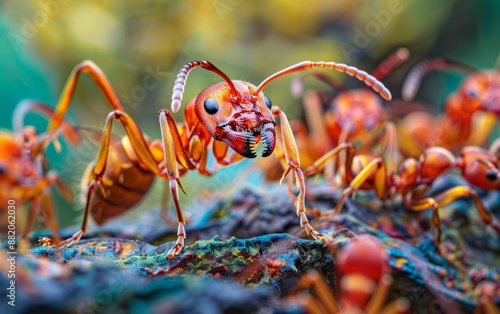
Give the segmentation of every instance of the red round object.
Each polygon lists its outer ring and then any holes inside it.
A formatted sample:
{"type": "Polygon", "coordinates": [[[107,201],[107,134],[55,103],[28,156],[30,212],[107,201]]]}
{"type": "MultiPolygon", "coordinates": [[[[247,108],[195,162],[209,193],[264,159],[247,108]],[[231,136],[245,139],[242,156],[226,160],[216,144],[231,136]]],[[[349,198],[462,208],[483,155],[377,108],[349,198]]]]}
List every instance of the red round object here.
{"type": "Polygon", "coordinates": [[[337,259],[337,269],[340,275],[355,274],[360,274],[374,281],[378,281],[389,270],[387,262],[388,255],[385,249],[377,239],[368,235],[363,235],[351,240],[351,241],[344,249],[339,252],[337,259]]]}

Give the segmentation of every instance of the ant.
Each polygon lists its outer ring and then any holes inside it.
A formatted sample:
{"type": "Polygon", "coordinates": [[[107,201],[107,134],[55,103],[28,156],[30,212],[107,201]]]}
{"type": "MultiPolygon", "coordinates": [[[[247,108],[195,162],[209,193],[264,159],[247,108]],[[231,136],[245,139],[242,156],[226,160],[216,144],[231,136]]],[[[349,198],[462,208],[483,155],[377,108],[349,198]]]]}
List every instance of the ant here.
{"type": "MultiPolygon", "coordinates": [[[[183,66],[176,77],[173,90],[171,108],[174,113],[180,109],[187,77],[191,70],[199,67],[219,75],[224,81],[207,87],[193,100],[188,103],[184,111],[185,124],[178,124],[167,109],[159,110],[159,120],[162,137],[161,141],[146,139],[135,121],[122,109],[116,109],[109,113],[106,120],[97,158],[94,164],[89,166],[86,176],[89,181],[93,178],[88,186],[86,207],[81,227],[72,237],[57,243],[58,248],[78,241],[86,230],[89,213],[103,221],[129,209],[146,194],[154,177],[158,176],[168,180],[175,207],[178,225],[177,240],[173,247],[167,252],[167,258],[173,258],[179,254],[184,245],[186,221],[179,202],[179,189],[185,193],[179,177],[189,171],[198,171],[201,175],[212,176],[218,168],[208,169],[208,161],[214,159],[219,167],[233,164],[245,158],[256,158],[256,145],[262,141],[263,150],[261,154],[265,157],[272,154],[277,142],[281,141],[287,165],[283,178],[293,170],[299,191],[296,202],[297,214],[300,219],[300,224],[310,236],[316,239],[323,239],[328,243],[332,241],[331,237],[314,230],[306,218],[304,201],[305,183],[303,173],[300,167],[299,155],[287,117],[281,109],[272,106],[271,100],[262,93],[262,89],[271,81],[284,75],[317,67],[340,71],[356,77],[387,99],[392,97],[383,84],[367,73],[347,65],[333,62],[316,62],[304,61],[275,73],[256,86],[244,81],[232,80],[210,62],[205,60],[190,62],[183,66]],[[127,134],[119,144],[110,142],[112,123],[115,119],[121,123],[127,134]]],[[[104,91],[107,101],[116,100],[115,108],[119,103],[111,89],[104,91]]],[[[101,74],[93,77],[94,80],[105,81],[105,77],[101,74]]],[[[67,99],[66,88],[62,98],[67,99]]],[[[67,110],[66,105],[61,113],[67,110]]]]}
{"type": "MultiPolygon", "coordinates": [[[[36,112],[47,117],[53,116],[55,112],[52,108],[44,104],[28,100],[24,100],[17,105],[13,115],[14,132],[8,131],[0,131],[0,200],[2,217],[6,216],[11,210],[28,203],[30,204],[27,221],[19,242],[19,247],[23,251],[29,247],[28,236],[34,225],[36,219],[41,210],[44,223],[48,225],[54,238],[60,240],[59,228],[54,212],[54,208],[50,194],[50,187],[55,185],[69,203],[73,198],[73,193],[55,171],[49,171],[48,161],[45,155],[45,150],[52,141],[55,145],[56,151],[60,152],[61,148],[57,139],[58,135],[62,133],[71,145],[76,145],[79,141],[79,136],[75,128],[65,120],[60,120],[55,123],[44,134],[39,134],[33,126],[24,126],[24,116],[30,112],[36,112]]],[[[6,226],[2,226],[9,239],[16,236],[10,230],[6,230],[6,226]]]]}
{"type": "MultiPolygon", "coordinates": [[[[355,147],[350,143],[346,143],[327,153],[313,165],[305,169],[303,173],[306,177],[322,170],[326,162],[343,150],[347,151],[345,170],[340,179],[344,180],[348,186],[343,192],[333,212],[323,213],[327,215],[333,213],[338,214],[341,210],[344,202],[347,197],[359,190],[374,190],[377,197],[383,201],[401,195],[404,206],[414,211],[433,210],[432,220],[437,230],[437,247],[440,252],[441,234],[441,229],[438,209],[462,197],[471,197],[484,223],[490,225],[496,233],[500,235],[500,224],[484,207],[477,193],[470,186],[459,186],[453,187],[433,197],[424,196],[436,179],[440,178],[455,168],[459,169],[464,179],[471,184],[485,190],[500,190],[500,170],[497,165],[500,158],[500,140],[491,146],[489,151],[479,147],[471,146],[462,149],[460,157],[456,158],[451,152],[441,147],[431,147],[425,150],[419,160],[410,157],[402,162],[398,169],[389,167],[394,164],[381,158],[368,155],[355,155],[355,147]]],[[[389,133],[392,138],[395,133],[395,129],[392,125],[389,133]]]]}
{"type": "Polygon", "coordinates": [[[298,283],[292,292],[289,302],[298,303],[310,314],[329,313],[406,313],[409,309],[409,301],[405,298],[400,298],[392,302],[383,308],[390,287],[393,281],[388,263],[388,255],[383,245],[375,237],[368,235],[361,235],[353,239],[339,251],[336,259],[339,278],[339,298],[337,299],[324,279],[317,271],[307,273],[299,279],[298,283]],[[310,289],[314,295],[299,294],[300,292],[310,289]]]}
{"type": "Polygon", "coordinates": [[[496,121],[491,114],[500,115],[500,72],[496,70],[480,71],[460,62],[444,58],[437,58],[420,62],[412,69],[404,83],[402,93],[404,100],[410,100],[414,98],[424,76],[431,71],[449,69],[460,70],[468,75],[459,87],[458,91],[448,96],[445,103],[443,116],[439,119],[426,112],[415,112],[410,114],[403,119],[401,127],[409,135],[408,139],[412,138],[422,149],[433,146],[438,146],[453,150],[458,149],[466,145],[479,146],[486,142],[496,121]],[[479,112],[487,113],[488,115],[475,115],[479,112]],[[476,123],[481,125],[473,128],[476,123]]]}

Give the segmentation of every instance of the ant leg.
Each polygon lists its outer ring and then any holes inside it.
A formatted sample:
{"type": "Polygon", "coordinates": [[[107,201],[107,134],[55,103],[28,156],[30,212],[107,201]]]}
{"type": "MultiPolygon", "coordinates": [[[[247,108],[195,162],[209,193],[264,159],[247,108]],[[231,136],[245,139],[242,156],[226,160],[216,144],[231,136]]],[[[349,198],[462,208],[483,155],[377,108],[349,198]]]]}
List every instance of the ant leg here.
{"type": "Polygon", "coordinates": [[[42,209],[46,217],[46,223],[50,230],[51,230],[53,239],[56,243],[61,241],[61,238],[58,225],[57,220],[54,214],[54,208],[52,200],[48,190],[47,192],[42,193],[41,197],[42,209]]]}
{"type": "Polygon", "coordinates": [[[387,274],[381,277],[378,284],[374,290],[370,299],[366,306],[365,310],[367,314],[385,313],[387,312],[381,311],[381,309],[385,302],[389,291],[393,281],[393,277],[387,274]]]}
{"type": "Polygon", "coordinates": [[[305,300],[301,303],[308,309],[321,307],[322,311],[317,313],[337,313],[339,310],[338,306],[336,302],[335,297],[329,286],[326,283],[323,277],[316,271],[311,271],[302,276],[299,280],[292,293],[311,289],[313,294],[315,295],[319,302],[315,302],[311,296],[311,300],[305,300]]]}
{"type": "MultiPolygon", "coordinates": [[[[276,158],[282,167],[283,170],[287,169],[288,167],[287,159],[282,137],[278,135],[282,133],[282,128],[279,122],[275,127],[276,134],[277,134],[275,147],[274,154],[276,158]]],[[[293,184],[293,178],[289,177],[287,181],[287,192],[292,202],[296,200],[296,195],[293,184]]],[[[282,184],[284,177],[282,177],[280,181],[280,185],[282,184]]]]}
{"type": "MultiPolygon", "coordinates": [[[[351,142],[347,142],[339,145],[335,148],[326,153],[303,171],[306,178],[311,175],[318,175],[320,171],[323,171],[328,164],[330,160],[334,158],[343,150],[347,150],[347,158],[345,158],[345,162],[344,166],[345,170],[344,172],[345,177],[340,179],[349,182],[353,181],[351,169],[352,167],[352,162],[355,150],[351,142]]],[[[331,178],[326,179],[332,181],[335,179],[332,176],[331,178]]],[[[325,176],[329,175],[325,173],[325,176]]]]}
{"type": "Polygon", "coordinates": [[[472,127],[468,137],[465,141],[465,146],[481,146],[488,142],[488,139],[492,132],[497,120],[496,116],[490,113],[482,112],[481,111],[475,113],[472,118],[471,124],[472,124],[478,127],[472,127]]]}
{"type": "Polygon", "coordinates": [[[464,186],[458,186],[449,189],[432,198],[426,198],[415,201],[409,205],[410,209],[418,211],[424,210],[430,207],[433,209],[433,220],[438,232],[437,243],[438,251],[440,250],[441,236],[441,231],[438,208],[449,204],[462,197],[472,197],[478,212],[485,224],[490,225],[497,234],[500,235],[500,226],[496,219],[490,215],[490,214],[484,207],[478,195],[470,187],[464,186]]]}
{"type": "Polygon", "coordinates": [[[344,191],[341,196],[335,208],[334,213],[336,214],[340,213],[343,204],[346,198],[350,195],[356,192],[371,175],[375,174],[374,183],[374,188],[377,196],[381,199],[383,199],[388,187],[387,178],[387,172],[386,167],[384,162],[381,158],[377,158],[373,160],[362,170],[352,180],[349,185],[344,191]]]}
{"type": "Polygon", "coordinates": [[[287,167],[282,177],[282,181],[286,177],[289,172],[293,170],[295,173],[295,179],[299,192],[296,199],[297,216],[299,217],[301,227],[305,229],[306,233],[316,239],[324,239],[327,244],[334,240],[331,237],[325,234],[315,231],[308,221],[305,211],[305,179],[302,171],[300,167],[300,163],[298,151],[293,134],[286,116],[281,109],[275,106],[272,110],[274,117],[279,119],[280,127],[280,131],[282,138],[284,150],[285,158],[287,162],[287,167]]]}
{"type": "Polygon", "coordinates": [[[66,201],[71,202],[73,202],[74,198],[74,196],[73,192],[69,186],[68,187],[67,183],[62,180],[57,173],[51,172],[46,176],[49,176],[53,178],[53,182],[55,183],[57,188],[66,201]]]}
{"type": "Polygon", "coordinates": [[[34,225],[36,217],[37,217],[40,211],[40,201],[39,197],[35,197],[33,198],[32,198],[29,210],[28,219],[24,230],[22,235],[21,236],[19,244],[19,250],[22,252],[27,251],[31,246],[29,243],[28,236],[32,229],[34,225]]]}
{"type": "Polygon", "coordinates": [[[168,176],[170,185],[170,189],[172,194],[176,211],[178,225],[177,240],[173,247],[167,252],[167,259],[173,258],[180,253],[184,245],[184,241],[186,237],[185,227],[186,221],[179,202],[178,185],[185,194],[185,191],[180,183],[177,163],[179,157],[189,159],[181,144],[180,140],[176,143],[175,137],[179,136],[175,122],[167,110],[162,110],[159,114],[159,119],[161,130],[164,153],[164,160],[166,168],[164,170],[168,176]]]}
{"type": "Polygon", "coordinates": [[[175,226],[176,222],[175,220],[171,218],[168,214],[169,192],[169,186],[166,180],[163,180],[162,200],[160,213],[161,217],[167,225],[170,225],[175,226]]]}
{"type": "MultiPolygon", "coordinates": [[[[59,188],[62,181],[60,179],[54,172],[49,172],[46,177],[43,177],[36,185],[13,192],[16,194],[22,195],[22,198],[31,199],[31,204],[28,217],[28,221],[25,229],[21,237],[21,242],[24,247],[28,240],[28,236],[32,229],[36,218],[39,214],[42,207],[45,216],[47,225],[52,232],[53,236],[56,240],[60,241],[59,227],[58,226],[57,221],[54,215],[54,210],[52,202],[50,198],[49,189],[52,184],[56,183],[59,188]]],[[[68,187],[67,190],[63,192],[63,196],[67,197],[67,199],[71,200],[73,195],[70,189],[68,187]]],[[[52,244],[52,241],[47,242],[52,244]]]]}
{"type": "Polygon", "coordinates": [[[500,224],[484,207],[481,200],[477,194],[474,190],[467,186],[459,186],[450,189],[434,197],[440,206],[443,206],[452,202],[459,198],[466,197],[471,197],[476,205],[476,208],[484,223],[491,226],[494,231],[500,236],[500,224]]]}
{"type": "Polygon", "coordinates": [[[387,165],[387,169],[388,173],[394,174],[397,172],[399,161],[396,133],[396,128],[393,122],[387,121],[385,127],[385,133],[382,151],[385,152],[384,157],[387,165]]]}
{"type": "Polygon", "coordinates": [[[306,116],[307,124],[311,131],[312,138],[314,138],[318,143],[322,143],[322,145],[328,145],[329,147],[330,140],[326,130],[326,126],[324,120],[324,115],[320,96],[315,92],[309,92],[304,95],[303,99],[305,116],[306,116]]]}
{"type": "Polygon", "coordinates": [[[93,62],[89,60],[87,60],[80,63],[74,67],[68,78],[65,86],[62,92],[54,113],[47,127],[47,131],[53,130],[59,127],[63,123],[63,119],[69,107],[74,94],[79,77],[82,72],[87,74],[97,86],[106,101],[113,110],[124,110],[116,94],[112,88],[107,77],[101,69],[93,62]]]}
{"type": "MultiPolygon", "coordinates": [[[[410,302],[404,297],[400,297],[388,305],[379,312],[377,313],[394,314],[400,314],[409,313],[410,307],[410,302]]],[[[374,312],[372,313],[376,313],[378,312],[374,312]]]]}
{"type": "Polygon", "coordinates": [[[102,179],[106,169],[111,137],[112,122],[116,119],[121,123],[125,130],[133,150],[140,162],[142,162],[148,170],[161,177],[161,173],[157,163],[142,133],[136,123],[127,113],[118,110],[114,110],[108,114],[103,131],[103,135],[101,139],[98,155],[96,159],[94,170],[94,179],[90,184],[88,189],[84,216],[80,230],[74,234],[71,238],[62,241],[57,244],[58,247],[63,247],[78,242],[86,231],[92,198],[93,198],[95,189],[98,184],[103,190],[102,179]]]}
{"type": "Polygon", "coordinates": [[[438,253],[442,254],[441,245],[441,238],[442,232],[440,220],[439,215],[439,210],[440,204],[433,198],[427,197],[429,198],[425,198],[416,200],[412,200],[407,206],[410,210],[417,211],[423,211],[428,209],[432,209],[433,213],[432,219],[433,223],[436,228],[437,232],[436,243],[438,253]]]}

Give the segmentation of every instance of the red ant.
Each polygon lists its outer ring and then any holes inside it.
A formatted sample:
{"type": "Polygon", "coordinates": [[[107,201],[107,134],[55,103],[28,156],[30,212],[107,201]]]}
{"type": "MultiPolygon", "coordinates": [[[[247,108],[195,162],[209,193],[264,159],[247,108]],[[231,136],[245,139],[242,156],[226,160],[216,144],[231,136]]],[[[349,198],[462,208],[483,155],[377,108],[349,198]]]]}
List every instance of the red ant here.
{"type": "MultiPolygon", "coordinates": [[[[348,152],[345,164],[345,172],[341,178],[348,186],[344,191],[333,213],[339,213],[346,198],[358,190],[374,190],[379,200],[389,200],[401,194],[404,206],[414,211],[433,210],[433,221],[438,231],[437,240],[438,252],[440,249],[441,231],[438,208],[463,197],[471,197],[484,223],[490,225],[500,236],[500,224],[484,207],[477,193],[468,186],[459,186],[453,187],[433,197],[426,197],[425,193],[430,189],[435,180],[443,176],[455,168],[459,169],[466,181],[482,189],[500,189],[500,170],[498,166],[500,146],[500,140],[488,150],[473,146],[462,148],[461,155],[458,159],[449,151],[440,147],[432,147],[425,150],[418,161],[413,158],[407,158],[398,169],[391,170],[383,159],[367,155],[355,155],[355,150],[352,144],[346,143],[327,153],[314,164],[303,171],[306,177],[321,170],[327,161],[344,149],[348,152]]],[[[390,129],[390,136],[394,136],[395,130],[393,125],[390,129]]]]}
{"type": "MultiPolygon", "coordinates": [[[[20,239],[19,247],[23,250],[29,248],[28,236],[34,225],[36,219],[41,210],[44,221],[50,229],[54,238],[60,240],[59,229],[54,212],[54,208],[50,194],[50,187],[55,184],[65,199],[71,201],[73,197],[72,191],[54,171],[49,171],[49,166],[45,151],[50,142],[54,142],[57,151],[61,150],[57,137],[61,132],[72,145],[78,144],[79,136],[75,128],[66,121],[60,120],[55,123],[42,134],[38,134],[34,127],[23,125],[24,116],[30,112],[36,112],[48,117],[55,115],[53,109],[41,103],[25,100],[18,104],[13,115],[14,133],[7,131],[0,131],[0,199],[2,216],[6,217],[9,212],[29,202],[30,207],[26,225],[20,239]]],[[[5,230],[10,240],[15,235],[10,230],[5,230]]]]}
{"type": "Polygon", "coordinates": [[[443,117],[438,119],[426,112],[416,112],[405,117],[401,124],[404,132],[409,134],[408,139],[413,138],[422,149],[432,146],[438,146],[453,150],[457,149],[466,145],[478,146],[486,142],[495,122],[492,116],[483,116],[476,130],[472,127],[475,121],[476,113],[481,112],[500,115],[500,74],[499,70],[479,71],[462,63],[444,58],[439,58],[424,61],[415,66],[408,76],[403,86],[403,98],[407,100],[413,99],[424,76],[431,71],[449,69],[456,69],[469,74],[459,87],[458,91],[448,97],[445,104],[443,117]]]}
{"type": "Polygon", "coordinates": [[[399,298],[382,309],[390,287],[393,281],[388,263],[388,255],[382,244],[375,237],[368,235],[361,235],[351,240],[345,247],[340,250],[336,259],[339,278],[339,298],[337,299],[322,276],[316,271],[308,273],[301,277],[289,301],[300,304],[309,314],[332,313],[406,313],[409,309],[409,303],[407,299],[399,298]],[[296,294],[308,289],[312,290],[313,296],[296,294]]]}
{"type": "MultiPolygon", "coordinates": [[[[290,171],[294,171],[299,192],[297,196],[296,205],[301,227],[315,239],[324,239],[327,243],[333,240],[327,235],[315,231],[309,223],[305,213],[304,197],[305,183],[294,138],[287,117],[281,109],[272,106],[270,99],[261,92],[268,83],[277,78],[294,72],[307,70],[316,67],[340,71],[356,77],[387,99],[391,97],[384,85],[370,75],[353,67],[333,62],[301,62],[278,72],[268,77],[258,87],[243,81],[231,80],[209,61],[192,61],[183,66],[178,74],[174,85],[171,108],[174,113],[180,109],[186,79],[190,71],[199,67],[219,75],[225,81],[210,86],[204,90],[192,101],[185,108],[185,124],[177,124],[168,110],[164,109],[158,113],[163,141],[147,141],[135,122],[123,109],[114,110],[108,115],[95,165],[89,167],[89,177],[94,177],[88,188],[86,208],[81,229],[70,238],[57,244],[59,247],[71,244],[79,240],[86,230],[89,211],[95,216],[108,218],[117,215],[130,208],[145,195],[154,177],[159,176],[168,180],[176,209],[178,226],[177,241],[167,254],[167,258],[172,258],[179,253],[184,245],[185,233],[185,219],[179,201],[178,188],[185,192],[178,178],[189,170],[196,170],[203,175],[211,176],[218,168],[207,169],[210,152],[218,165],[229,165],[246,158],[253,158],[257,156],[255,148],[261,141],[263,145],[262,157],[272,155],[278,140],[282,142],[287,168],[283,174],[284,178],[290,171]],[[112,144],[110,139],[113,120],[119,120],[127,134],[120,144],[112,144]]],[[[119,103],[111,89],[101,89],[109,103],[115,101],[112,107],[117,107],[119,103]]],[[[95,81],[108,83],[103,73],[92,76],[95,81]]],[[[66,87],[61,99],[69,100],[69,92],[71,88],[66,87]]],[[[59,112],[62,116],[69,106],[69,101],[59,112]]]]}

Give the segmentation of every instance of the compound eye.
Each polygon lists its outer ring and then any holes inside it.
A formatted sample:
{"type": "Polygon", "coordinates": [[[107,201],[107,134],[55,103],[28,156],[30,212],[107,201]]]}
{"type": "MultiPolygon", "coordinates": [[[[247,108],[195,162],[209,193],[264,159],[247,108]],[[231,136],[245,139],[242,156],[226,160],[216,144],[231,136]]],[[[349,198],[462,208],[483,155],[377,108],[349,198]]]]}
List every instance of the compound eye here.
{"type": "Polygon", "coordinates": [[[2,175],[6,173],[6,169],[5,166],[1,165],[0,166],[0,175],[2,175]]]}
{"type": "Polygon", "coordinates": [[[270,110],[272,106],[272,103],[270,99],[266,96],[264,94],[263,98],[264,96],[264,101],[266,105],[270,110]]]}
{"type": "Polygon", "coordinates": [[[493,181],[497,179],[497,175],[496,171],[490,169],[486,171],[486,178],[491,181],[493,181]]]}
{"type": "Polygon", "coordinates": [[[204,102],[204,108],[207,113],[211,115],[212,115],[218,112],[219,108],[219,106],[216,100],[212,98],[207,98],[204,102]]]}

